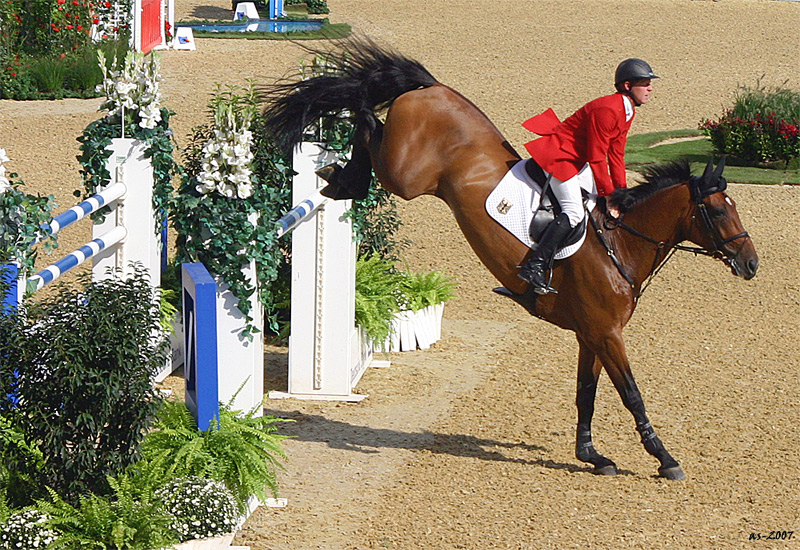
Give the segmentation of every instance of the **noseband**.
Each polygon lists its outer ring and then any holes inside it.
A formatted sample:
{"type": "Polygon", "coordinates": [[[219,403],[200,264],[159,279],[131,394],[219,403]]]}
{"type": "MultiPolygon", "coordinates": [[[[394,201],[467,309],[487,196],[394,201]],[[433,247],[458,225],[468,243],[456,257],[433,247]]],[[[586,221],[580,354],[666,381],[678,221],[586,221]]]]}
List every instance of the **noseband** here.
{"type": "MultiPolygon", "coordinates": [[[[605,229],[610,230],[621,228],[638,237],[657,246],[657,251],[651,273],[634,298],[635,302],[642,295],[653,279],[677,250],[690,252],[721,260],[733,270],[738,271],[736,260],[750,237],[746,231],[725,239],[712,221],[703,197],[698,196],[695,200],[695,208],[691,218],[696,219],[698,212],[706,233],[712,241],[713,249],[703,247],[678,244],[670,245],[666,242],[655,239],[624,223],[621,216],[617,219],[606,219],[603,225],[605,229]],[[732,257],[728,257],[722,249],[727,244],[741,238],[746,238],[732,257]],[[662,260],[658,260],[662,249],[670,249],[662,260]]],[[[635,289],[635,283],[606,241],[593,218],[589,216],[596,233],[615,265],[631,287],[635,289]]]]}

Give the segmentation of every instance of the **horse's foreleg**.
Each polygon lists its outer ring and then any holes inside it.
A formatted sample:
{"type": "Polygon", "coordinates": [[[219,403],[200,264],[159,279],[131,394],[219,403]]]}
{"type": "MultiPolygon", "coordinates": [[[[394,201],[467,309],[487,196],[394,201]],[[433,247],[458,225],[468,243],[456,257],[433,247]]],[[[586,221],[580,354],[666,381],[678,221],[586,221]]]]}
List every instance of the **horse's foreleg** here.
{"type": "MultiPolygon", "coordinates": [[[[352,199],[359,200],[365,198],[368,194],[370,184],[372,180],[372,163],[367,143],[376,138],[360,125],[356,130],[353,140],[351,157],[343,168],[337,164],[329,165],[317,171],[318,175],[329,183],[328,187],[323,190],[322,194],[336,200],[343,199],[352,199]]],[[[377,129],[371,133],[377,133],[377,129]]]]}
{"type": "Polygon", "coordinates": [[[636,428],[641,437],[641,441],[647,452],[658,459],[660,463],[659,474],[664,477],[677,480],[684,479],[685,475],[678,463],[668,452],[656,434],[647,416],[642,397],[631,372],[621,337],[613,336],[605,339],[605,344],[598,349],[598,355],[606,369],[625,406],[633,414],[636,424],[636,428]]]}
{"type": "Polygon", "coordinates": [[[602,475],[616,475],[618,471],[614,462],[599,454],[595,449],[592,442],[591,427],[598,379],[602,365],[594,353],[579,339],[580,346],[576,398],[576,404],[578,411],[578,420],[576,442],[576,458],[581,461],[592,464],[594,468],[594,473],[602,475]]]}

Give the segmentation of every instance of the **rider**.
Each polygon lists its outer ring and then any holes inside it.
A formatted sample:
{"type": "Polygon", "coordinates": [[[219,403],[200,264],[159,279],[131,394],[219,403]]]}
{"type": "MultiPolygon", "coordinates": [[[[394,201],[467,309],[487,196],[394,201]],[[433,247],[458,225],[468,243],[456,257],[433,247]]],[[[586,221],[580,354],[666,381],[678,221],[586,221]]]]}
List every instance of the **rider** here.
{"type": "MultiPolygon", "coordinates": [[[[582,220],[584,213],[582,193],[576,176],[588,163],[599,196],[607,196],[616,188],[627,187],[624,157],[627,134],[634,116],[634,108],[647,102],[653,89],[651,80],[657,78],[648,63],[638,58],[629,58],[619,63],[615,75],[616,93],[592,100],[561,123],[551,108],[522,124],[527,129],[542,136],[524,145],[533,159],[546,173],[552,174],[550,186],[562,210],[544,231],[527,262],[521,267],[518,276],[530,284],[536,294],[557,293],[549,284],[546,273],[560,244],[582,220]]],[[[618,217],[620,212],[609,202],[606,209],[613,217],[618,217]]]]}

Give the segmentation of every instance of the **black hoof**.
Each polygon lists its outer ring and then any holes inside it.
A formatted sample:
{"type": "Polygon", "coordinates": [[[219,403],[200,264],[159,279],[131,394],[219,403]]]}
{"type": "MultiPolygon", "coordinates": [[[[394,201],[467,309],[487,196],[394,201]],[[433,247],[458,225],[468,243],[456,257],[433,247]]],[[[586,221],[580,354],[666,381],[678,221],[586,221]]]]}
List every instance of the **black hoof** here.
{"type": "Polygon", "coordinates": [[[342,166],[336,163],[332,163],[321,168],[315,172],[317,176],[326,181],[330,183],[336,183],[336,178],[343,168],[342,166]]]}
{"type": "Polygon", "coordinates": [[[687,477],[679,465],[673,467],[663,468],[659,468],[658,472],[660,476],[672,480],[683,480],[687,477]]]}
{"type": "Polygon", "coordinates": [[[619,472],[615,464],[611,463],[613,464],[608,464],[601,467],[595,467],[593,473],[597,475],[610,476],[616,476],[619,472]]]}

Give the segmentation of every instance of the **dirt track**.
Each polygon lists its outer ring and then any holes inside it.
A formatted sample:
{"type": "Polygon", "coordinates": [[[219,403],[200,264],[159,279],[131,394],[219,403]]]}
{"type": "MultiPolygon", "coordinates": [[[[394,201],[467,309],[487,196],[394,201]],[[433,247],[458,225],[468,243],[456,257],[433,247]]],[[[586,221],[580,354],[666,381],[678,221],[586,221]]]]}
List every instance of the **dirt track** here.
{"type": "MultiPolygon", "coordinates": [[[[469,249],[443,203],[425,198],[401,205],[406,235],[417,243],[405,256],[412,269],[445,269],[460,282],[459,297],[445,309],[445,338],[431,350],[393,355],[391,369],[368,371],[357,390],[371,396],[358,405],[274,401],[266,405],[271,412],[298,420],[286,429],[297,438],[286,445],[291,458],[280,485],[290,504],[283,510],[258,509],[235,541],[259,549],[429,548],[646,549],[800,548],[799,351],[800,285],[797,280],[800,188],[731,185],[730,192],[762,258],[759,274],[751,283],[734,278],[720,262],[678,254],[647,292],[626,332],[628,352],[654,426],[689,476],[679,484],[655,478],[657,463],[642,451],[630,417],[605,377],[601,380],[594,431],[596,445],[624,470],[617,478],[594,477],[574,457],[574,382],[577,348],[572,335],[527,316],[520,308],[491,294],[495,282],[469,249]],[[748,541],[749,534],[774,531],[796,531],[791,541],[748,541]]],[[[661,76],[651,102],[639,111],[632,132],[695,127],[700,118],[717,116],[739,83],[800,86],[800,3],[769,0],[646,0],[449,2],[330,0],[331,15],[423,62],[441,81],[454,87],[478,104],[518,148],[529,138],[518,123],[551,105],[563,117],[591,98],[609,91],[614,65],[625,56],[643,56],[661,76]]],[[[0,101],[0,143],[30,188],[56,194],[63,207],[73,204],[72,191],[79,188],[75,138],[96,115],[97,100],[23,103],[0,101]]],[[[200,40],[198,52],[167,52],[163,57],[164,90],[179,144],[184,144],[190,128],[202,122],[208,95],[216,85],[277,77],[296,66],[300,49],[283,42],[200,40]]],[[[177,4],[178,17],[193,18],[229,7],[226,0],[186,0],[177,4]]],[[[268,349],[272,375],[285,363],[285,349],[268,349]]],[[[64,236],[62,249],[85,242],[84,235],[64,236]]],[[[269,390],[282,384],[272,376],[269,390]]]]}

